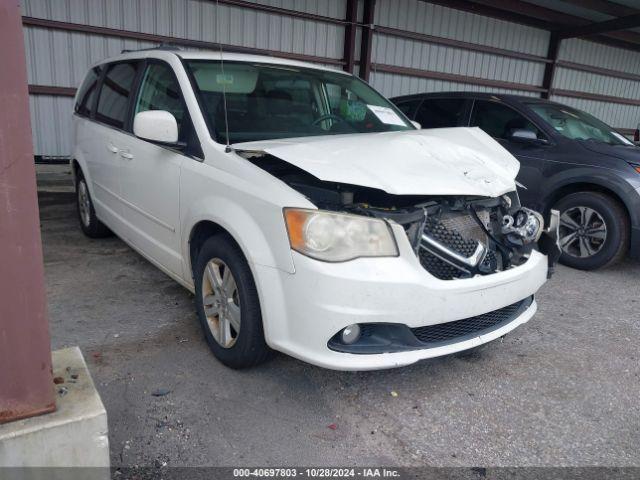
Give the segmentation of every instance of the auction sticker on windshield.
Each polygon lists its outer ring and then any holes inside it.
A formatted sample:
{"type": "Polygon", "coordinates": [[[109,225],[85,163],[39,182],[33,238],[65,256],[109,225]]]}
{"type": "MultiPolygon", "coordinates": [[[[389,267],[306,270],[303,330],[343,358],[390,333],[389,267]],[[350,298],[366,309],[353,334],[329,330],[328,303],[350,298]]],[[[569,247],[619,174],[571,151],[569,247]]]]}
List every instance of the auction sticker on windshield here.
{"type": "Polygon", "coordinates": [[[406,126],[406,124],[397,114],[393,109],[387,107],[372,105],[366,105],[376,116],[380,121],[386,124],[393,125],[406,126]]]}

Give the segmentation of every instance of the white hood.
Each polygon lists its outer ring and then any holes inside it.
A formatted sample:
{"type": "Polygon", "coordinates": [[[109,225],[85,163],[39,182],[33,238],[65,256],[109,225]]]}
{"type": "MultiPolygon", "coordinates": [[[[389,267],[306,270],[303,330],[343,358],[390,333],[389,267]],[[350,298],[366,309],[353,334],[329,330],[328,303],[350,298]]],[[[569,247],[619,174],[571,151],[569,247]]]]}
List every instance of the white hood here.
{"type": "Polygon", "coordinates": [[[389,194],[404,195],[461,195],[495,197],[515,189],[515,177],[519,169],[519,162],[498,143],[477,127],[473,128],[446,128],[397,132],[309,137],[241,143],[232,145],[235,150],[265,152],[300,168],[322,180],[381,189],[389,194]]]}

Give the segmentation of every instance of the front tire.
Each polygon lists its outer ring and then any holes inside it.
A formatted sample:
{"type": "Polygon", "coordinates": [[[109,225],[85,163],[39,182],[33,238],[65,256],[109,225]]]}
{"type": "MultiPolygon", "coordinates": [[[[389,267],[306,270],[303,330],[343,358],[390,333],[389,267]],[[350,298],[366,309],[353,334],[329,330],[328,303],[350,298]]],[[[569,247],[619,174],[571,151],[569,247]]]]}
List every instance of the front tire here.
{"type": "Polygon", "coordinates": [[[78,171],[76,186],[76,203],[79,222],[83,232],[87,237],[94,238],[104,238],[113,234],[106,225],[105,225],[97,218],[87,183],[81,171],[78,171]]]}
{"type": "Polygon", "coordinates": [[[622,205],[616,200],[608,195],[598,192],[580,192],[566,196],[559,201],[554,208],[560,211],[561,218],[560,225],[560,244],[562,251],[560,262],[568,266],[583,270],[592,270],[612,265],[622,259],[629,249],[630,234],[629,219],[622,205]]]}
{"type": "Polygon", "coordinates": [[[194,268],[195,295],[197,312],[206,340],[215,357],[228,367],[237,369],[255,366],[267,360],[272,353],[265,341],[259,300],[253,277],[247,261],[240,249],[228,235],[215,235],[204,242],[198,254],[194,268]]]}

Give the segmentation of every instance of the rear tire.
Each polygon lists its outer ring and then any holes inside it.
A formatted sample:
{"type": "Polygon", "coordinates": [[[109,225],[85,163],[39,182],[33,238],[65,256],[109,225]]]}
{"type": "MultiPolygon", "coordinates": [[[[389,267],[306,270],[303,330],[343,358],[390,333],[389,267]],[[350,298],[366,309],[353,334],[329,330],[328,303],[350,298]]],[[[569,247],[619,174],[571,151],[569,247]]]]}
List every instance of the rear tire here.
{"type": "Polygon", "coordinates": [[[207,239],[200,249],[194,267],[195,298],[197,313],[207,342],[215,357],[227,366],[236,369],[251,367],[263,363],[271,357],[272,351],[265,342],[259,298],[253,277],[247,261],[237,244],[227,234],[218,234],[207,239]]]}
{"type": "Polygon", "coordinates": [[[76,204],[79,222],[82,230],[85,235],[90,238],[104,238],[112,235],[112,231],[97,218],[87,183],[82,172],[78,169],[76,184],[76,204]]]}
{"type": "Polygon", "coordinates": [[[560,211],[561,218],[560,233],[560,242],[563,252],[560,258],[561,263],[574,268],[584,270],[591,270],[608,267],[621,260],[629,250],[630,236],[629,219],[623,206],[615,199],[608,195],[598,192],[580,192],[565,196],[553,207],[560,211]]]}

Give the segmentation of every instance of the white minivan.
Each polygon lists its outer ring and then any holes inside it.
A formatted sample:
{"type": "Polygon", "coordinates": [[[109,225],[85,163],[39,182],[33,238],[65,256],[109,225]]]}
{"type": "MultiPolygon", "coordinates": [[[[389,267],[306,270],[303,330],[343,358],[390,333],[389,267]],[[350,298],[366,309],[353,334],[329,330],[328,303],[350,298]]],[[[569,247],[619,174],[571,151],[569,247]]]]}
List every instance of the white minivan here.
{"type": "Polygon", "coordinates": [[[500,337],[529,320],[536,311],[535,293],[544,284],[557,253],[557,216],[551,212],[545,229],[543,216],[520,206],[514,180],[520,165],[508,152],[478,128],[417,129],[397,108],[358,77],[325,67],[277,58],[160,48],[126,53],[93,66],[79,89],[75,100],[73,165],[81,230],[91,238],[115,233],[157,267],[195,294],[197,313],[210,349],[223,364],[237,368],[259,364],[276,350],[323,367],[344,370],[362,370],[395,367],[475,347],[500,337]]]}

